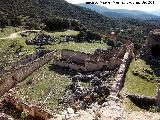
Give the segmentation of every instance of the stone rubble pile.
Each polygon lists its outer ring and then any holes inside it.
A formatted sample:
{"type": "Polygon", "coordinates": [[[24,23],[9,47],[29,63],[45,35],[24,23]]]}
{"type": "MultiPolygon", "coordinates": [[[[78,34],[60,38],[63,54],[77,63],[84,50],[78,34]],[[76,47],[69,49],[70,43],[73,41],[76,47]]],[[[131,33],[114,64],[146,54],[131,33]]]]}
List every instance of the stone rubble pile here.
{"type": "Polygon", "coordinates": [[[43,45],[54,44],[54,43],[56,40],[55,36],[46,35],[44,34],[40,34],[42,35],[37,35],[34,39],[30,40],[26,40],[26,44],[29,45],[43,45]]]}
{"type": "Polygon", "coordinates": [[[71,80],[71,83],[67,88],[65,92],[65,94],[60,100],[59,98],[59,102],[65,104],[65,106],[73,108],[76,112],[77,111],[81,109],[84,110],[89,107],[92,103],[99,102],[97,103],[102,104],[110,94],[110,85],[109,87],[110,80],[108,79],[113,73],[110,71],[104,71],[102,72],[98,71],[96,72],[90,73],[77,75],[73,76],[71,80]],[[89,87],[86,87],[86,88],[81,85],[80,86],[80,82],[87,82],[89,83],[89,87]]]}
{"type": "Polygon", "coordinates": [[[131,111],[133,112],[126,110],[126,109],[118,99],[118,101],[114,101],[113,99],[108,100],[108,101],[103,103],[102,105],[98,105],[97,103],[92,104],[89,108],[84,111],[85,110],[81,110],[77,112],[70,112],[67,110],[62,113],[55,116],[54,120],[159,120],[160,118],[160,117],[159,113],[143,112],[144,111],[137,112],[139,111],[131,111]]]}

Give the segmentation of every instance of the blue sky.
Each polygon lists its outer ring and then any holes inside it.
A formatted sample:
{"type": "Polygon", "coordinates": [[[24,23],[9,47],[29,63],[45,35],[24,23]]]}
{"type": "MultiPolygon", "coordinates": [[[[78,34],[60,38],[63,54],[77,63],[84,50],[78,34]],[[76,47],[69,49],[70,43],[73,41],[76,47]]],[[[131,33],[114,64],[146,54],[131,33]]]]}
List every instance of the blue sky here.
{"type": "Polygon", "coordinates": [[[124,5],[120,4],[118,5],[113,3],[113,1],[120,2],[141,2],[146,1],[144,2],[153,1],[151,0],[65,0],[68,2],[74,4],[89,2],[99,2],[100,4],[100,1],[106,2],[110,2],[114,4],[107,5],[99,4],[100,5],[108,7],[106,8],[117,9],[125,9],[134,10],[149,11],[160,10],[160,0],[154,0],[154,3],[156,4],[141,5],[143,4],[139,5],[126,5],[128,4],[124,5]]]}

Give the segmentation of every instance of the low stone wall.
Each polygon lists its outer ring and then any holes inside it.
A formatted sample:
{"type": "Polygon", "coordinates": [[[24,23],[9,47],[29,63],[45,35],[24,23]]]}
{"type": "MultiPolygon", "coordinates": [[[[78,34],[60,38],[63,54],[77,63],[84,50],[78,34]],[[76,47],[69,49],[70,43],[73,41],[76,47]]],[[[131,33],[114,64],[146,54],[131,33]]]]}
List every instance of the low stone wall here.
{"type": "Polygon", "coordinates": [[[22,58],[19,60],[15,62],[11,63],[9,70],[5,70],[5,69],[2,71],[0,71],[0,75],[10,72],[11,72],[16,68],[21,67],[19,66],[23,66],[27,64],[32,61],[33,61],[38,58],[43,56],[48,52],[46,51],[40,51],[35,53],[25,56],[27,57],[22,58]]]}
{"type": "Polygon", "coordinates": [[[125,45],[119,48],[113,48],[109,50],[98,50],[93,54],[87,54],[83,52],[78,52],[70,50],[62,50],[60,56],[60,60],[55,62],[54,64],[57,65],[61,67],[68,67],[75,70],[82,71],[86,71],[84,72],[90,71],[94,71],[99,70],[105,67],[105,68],[110,69],[114,69],[120,66],[120,65],[122,62],[121,58],[122,59],[124,55],[126,50],[126,46],[125,45]]]}
{"type": "Polygon", "coordinates": [[[65,49],[61,51],[61,59],[66,59],[70,61],[70,60],[75,61],[80,61],[84,62],[88,59],[90,59],[91,55],[89,54],[83,53],[85,52],[81,52],[70,50],[65,50],[65,49]]]}
{"type": "Polygon", "coordinates": [[[112,96],[118,96],[120,91],[122,88],[124,84],[124,81],[126,73],[128,69],[130,63],[134,56],[133,53],[133,49],[134,47],[132,43],[131,45],[127,46],[127,48],[126,52],[123,57],[122,62],[122,63],[119,68],[119,69],[116,74],[115,77],[115,81],[112,86],[111,93],[112,96]]]}
{"type": "Polygon", "coordinates": [[[86,70],[84,71],[93,71],[102,69],[106,64],[103,62],[95,62],[97,63],[90,62],[86,61],[88,62],[85,62],[85,68],[86,70]]]}
{"type": "Polygon", "coordinates": [[[27,114],[31,116],[35,119],[43,120],[47,120],[54,117],[49,113],[41,109],[40,107],[26,104],[18,100],[17,100],[10,96],[5,96],[4,98],[0,103],[1,103],[0,106],[3,110],[3,106],[5,106],[5,108],[4,112],[8,113],[5,111],[8,109],[9,109],[10,112],[14,111],[19,112],[15,114],[20,114],[19,118],[20,116],[21,118],[21,114],[23,111],[27,111],[29,113],[27,114]],[[9,106],[12,105],[12,109],[9,108],[6,108],[9,106]]]}
{"type": "Polygon", "coordinates": [[[87,61],[83,64],[85,65],[74,64],[76,63],[70,63],[67,61],[55,61],[54,64],[55,65],[62,67],[64,67],[76,70],[77,71],[82,71],[86,72],[100,70],[101,69],[106,65],[108,64],[106,63],[100,62],[96,63],[92,62],[87,62],[87,61]]]}
{"type": "Polygon", "coordinates": [[[38,51],[38,52],[28,55],[27,56],[23,58],[18,61],[14,62],[11,64],[11,68],[15,68],[20,66],[25,65],[30,62],[33,61],[38,58],[43,57],[46,53],[47,55],[47,51],[38,51]]]}
{"type": "Polygon", "coordinates": [[[20,66],[17,68],[11,70],[13,71],[9,71],[5,74],[0,77],[0,96],[1,96],[5,93],[9,91],[9,90],[15,86],[15,84],[16,84],[22,81],[36,70],[48,62],[53,59],[56,53],[55,52],[57,51],[53,51],[51,52],[44,55],[44,56],[33,61],[24,66],[20,66]]]}
{"type": "Polygon", "coordinates": [[[133,103],[142,108],[145,109],[149,110],[151,106],[154,106],[152,105],[156,106],[156,102],[157,100],[155,98],[151,97],[146,97],[133,94],[130,94],[126,96],[133,102],[133,103]]]}

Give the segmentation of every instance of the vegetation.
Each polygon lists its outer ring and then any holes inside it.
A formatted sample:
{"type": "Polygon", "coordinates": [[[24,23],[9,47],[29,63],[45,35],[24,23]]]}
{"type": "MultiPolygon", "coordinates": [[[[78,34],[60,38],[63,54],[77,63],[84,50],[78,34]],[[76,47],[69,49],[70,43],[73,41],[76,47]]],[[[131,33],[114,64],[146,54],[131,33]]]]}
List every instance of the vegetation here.
{"type": "Polygon", "coordinates": [[[139,59],[137,60],[132,62],[127,73],[125,81],[125,87],[129,93],[134,94],[136,94],[146,96],[150,96],[154,97],[156,96],[156,92],[157,84],[156,80],[155,80],[157,77],[153,72],[150,66],[145,63],[146,62],[141,59],[139,59]],[[147,73],[147,72],[143,70],[148,70],[152,72],[147,73]],[[136,70],[136,75],[135,73],[136,70]]]}
{"type": "MultiPolygon", "coordinates": [[[[12,95],[16,98],[21,99],[25,102],[31,104],[35,104],[44,108],[44,109],[48,109],[52,111],[53,112],[62,110],[64,106],[62,106],[58,104],[59,100],[63,95],[67,86],[69,85],[70,79],[69,75],[60,73],[53,70],[49,68],[53,65],[53,61],[52,61],[35,71],[33,74],[26,78],[26,80],[20,83],[8,93],[12,95]]],[[[31,33],[26,37],[21,37],[20,35],[15,39],[10,39],[0,40],[0,63],[7,65],[4,67],[9,68],[10,64],[8,63],[11,63],[27,55],[28,54],[35,52],[37,48],[37,46],[31,45],[26,45],[25,40],[33,38],[37,35],[35,33],[31,33]]],[[[90,53],[94,52],[96,48],[107,48],[108,46],[104,44],[99,42],[91,43],[83,42],[85,43],[65,42],[58,44],[58,42],[57,42],[53,45],[46,45],[42,46],[47,50],[47,49],[51,50],[58,49],[69,49],[77,51],[81,51],[85,52],[90,53]]],[[[79,31],[67,30],[65,31],[59,31],[53,32],[47,33],[49,32],[44,31],[45,34],[49,34],[54,35],[58,38],[58,36],[65,35],[69,35],[74,36],[78,35],[79,31]]],[[[7,34],[7,32],[9,28],[10,30],[10,34],[11,34],[15,32],[15,30],[8,27],[8,29],[7,28],[4,29],[7,34]]],[[[82,86],[86,87],[90,84],[80,83],[83,85],[82,86]]],[[[9,37],[9,32],[8,35],[9,37]]]]}
{"type": "MultiPolygon", "coordinates": [[[[10,39],[0,40],[0,66],[5,66],[3,67],[8,68],[12,62],[17,60],[29,54],[34,52],[41,47],[47,50],[62,49],[68,49],[78,51],[82,51],[88,53],[92,53],[98,48],[108,48],[108,44],[110,46],[116,47],[122,44],[126,40],[131,40],[135,45],[135,49],[140,49],[144,42],[149,31],[154,29],[160,27],[160,24],[153,24],[148,21],[141,21],[134,19],[116,19],[108,17],[102,15],[85,8],[70,4],[63,0],[0,0],[0,38],[9,36],[12,33],[25,29],[39,29],[44,30],[44,33],[49,34],[55,36],[57,40],[54,45],[46,45],[42,46],[26,45],[25,40],[31,39],[35,37],[36,33],[32,33],[25,37],[21,37],[20,35],[15,39],[10,39]],[[74,42],[73,41],[61,42],[61,36],[65,36],[65,35],[79,38],[78,41],[74,42]],[[106,39],[106,43],[102,43],[102,34],[106,39]],[[112,32],[116,33],[113,35],[109,34],[112,32]],[[8,26],[14,26],[12,27],[6,27],[8,26]],[[24,28],[19,27],[23,26],[24,28]]],[[[62,109],[58,104],[58,99],[63,96],[64,91],[70,80],[68,75],[59,73],[51,70],[50,67],[54,61],[51,62],[40,68],[36,71],[24,81],[16,86],[16,87],[9,92],[17,98],[20,98],[24,101],[36,104],[52,111],[62,109]]],[[[147,96],[155,97],[156,93],[156,89],[157,83],[155,80],[157,76],[152,69],[151,66],[147,65],[145,61],[138,59],[140,60],[133,61],[130,66],[126,76],[124,89],[125,89],[130,93],[147,96]]],[[[90,86],[88,84],[82,83],[80,84],[84,87],[90,86]]],[[[157,108],[151,108],[151,111],[157,111],[157,108]]],[[[132,105],[129,100],[128,103],[132,105]]]]}
{"type": "Polygon", "coordinates": [[[13,33],[19,31],[23,30],[23,28],[19,27],[6,26],[6,27],[1,30],[0,33],[0,38],[5,37],[7,37],[13,33]]]}
{"type": "Polygon", "coordinates": [[[64,43],[53,45],[55,46],[46,46],[46,48],[50,50],[55,48],[58,49],[66,49],[78,51],[89,53],[93,53],[97,48],[101,49],[104,48],[108,48],[108,46],[104,44],[96,43],[90,43],[84,42],[86,43],[82,43],[68,42],[70,43],[65,42],[64,43]]]}
{"type": "Polygon", "coordinates": [[[50,33],[48,34],[53,35],[57,37],[58,37],[66,35],[67,36],[77,36],[79,33],[79,31],[69,30],[65,30],[61,32],[57,31],[57,32],[50,33]]]}
{"type": "Polygon", "coordinates": [[[21,25],[26,26],[31,29],[40,29],[51,30],[51,31],[55,30],[72,29],[80,31],[85,32],[88,30],[92,32],[97,32],[106,35],[110,34],[113,30],[116,34],[116,36],[118,36],[124,39],[128,39],[135,43],[136,49],[141,48],[141,46],[144,42],[145,38],[149,31],[153,29],[158,28],[158,25],[152,24],[147,21],[141,21],[134,19],[115,19],[108,17],[102,15],[88,9],[84,8],[71,4],[70,4],[63,0],[40,0],[42,1],[34,0],[29,1],[21,0],[18,1],[14,0],[1,0],[0,3],[0,26],[4,27],[6,25],[10,25],[17,26],[21,25]]]}
{"type": "Polygon", "coordinates": [[[58,106],[58,99],[63,96],[65,88],[69,83],[69,76],[65,75],[62,75],[51,70],[49,70],[49,66],[53,63],[51,62],[48,64],[47,64],[36,71],[24,81],[21,83],[17,85],[18,86],[14,88],[11,93],[15,97],[19,99],[20,98],[25,102],[29,103],[30,104],[35,104],[44,108],[55,112],[55,110],[60,110],[60,106],[58,106]],[[48,99],[45,98],[49,97],[48,98],[48,99]]]}

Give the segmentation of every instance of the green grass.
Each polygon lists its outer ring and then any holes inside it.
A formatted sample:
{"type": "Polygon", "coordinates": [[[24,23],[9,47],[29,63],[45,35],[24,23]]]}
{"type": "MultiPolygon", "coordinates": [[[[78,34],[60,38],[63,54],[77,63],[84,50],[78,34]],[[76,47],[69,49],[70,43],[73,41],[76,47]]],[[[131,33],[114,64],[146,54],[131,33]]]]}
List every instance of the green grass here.
{"type": "Polygon", "coordinates": [[[125,98],[123,103],[127,109],[127,110],[131,112],[134,111],[145,111],[145,110],[140,108],[133,103],[129,98],[125,98]]]}
{"type": "MultiPolygon", "coordinates": [[[[14,40],[10,39],[0,40],[0,61],[11,62],[18,61],[16,60],[20,59],[28,54],[30,54],[34,52],[35,51],[35,47],[34,46],[26,45],[25,40],[21,37],[16,38],[18,39],[12,39],[14,40]],[[21,52],[19,53],[21,53],[19,57],[16,55],[16,51],[20,50],[20,48],[21,48],[21,52]],[[14,45],[14,47],[11,47],[11,45],[14,45]],[[21,47],[22,46],[22,49],[21,47]]],[[[9,64],[6,66],[4,67],[9,68],[9,64]]]]}
{"type": "Polygon", "coordinates": [[[63,31],[60,32],[58,30],[57,32],[49,33],[47,34],[53,35],[57,37],[59,37],[63,35],[72,36],[77,36],[79,33],[79,31],[70,30],[67,30],[63,31]]]}
{"type": "Polygon", "coordinates": [[[89,53],[93,53],[97,48],[101,49],[104,48],[108,48],[108,46],[104,44],[98,43],[94,42],[96,43],[88,43],[86,42],[82,43],[68,42],[70,43],[65,42],[63,43],[62,43],[54,45],[50,45],[46,46],[46,48],[51,50],[56,48],[57,49],[66,49],[78,51],[89,53]]]}
{"type": "MultiPolygon", "coordinates": [[[[51,62],[45,65],[37,70],[22,82],[20,83],[14,88],[10,92],[12,95],[21,100],[30,104],[35,104],[39,106],[41,106],[47,109],[49,109],[53,111],[58,110],[64,108],[58,105],[58,99],[63,96],[65,88],[69,83],[70,79],[68,75],[66,75],[60,74],[54,71],[49,70],[49,66],[54,62],[52,60],[51,62]],[[46,98],[51,91],[51,96],[47,99],[45,103],[44,102],[46,98]],[[30,80],[32,84],[27,84],[30,80]]],[[[22,38],[24,37],[19,36],[15,39],[12,39],[0,40],[0,52],[2,52],[5,54],[0,54],[0,60],[11,60],[11,62],[18,60],[19,58],[16,57],[15,52],[20,46],[23,46],[22,51],[23,55],[22,57],[27,55],[28,54],[35,52],[35,46],[31,45],[26,45],[25,40],[28,39],[34,38],[36,34],[32,33],[26,38],[22,38]],[[10,48],[10,45],[14,43],[18,43],[12,48],[10,48]],[[5,58],[3,57],[6,56],[5,58]]],[[[98,48],[107,48],[108,46],[104,44],[100,43],[80,43],[68,42],[70,43],[64,42],[66,43],[62,43],[53,45],[46,45],[44,46],[45,48],[50,50],[59,49],[68,49],[78,51],[82,51],[88,53],[92,53],[98,48]]],[[[77,31],[67,30],[68,31],[60,32],[55,32],[56,36],[65,35],[77,35],[78,33],[77,31]]],[[[9,33],[13,33],[15,31],[7,32],[8,30],[6,29],[7,36],[9,36],[9,33]]],[[[87,84],[82,83],[83,86],[86,87],[88,86],[88,82],[87,84]]]]}
{"type": "Polygon", "coordinates": [[[3,27],[3,32],[0,32],[0,38],[4,37],[8,37],[10,34],[23,30],[23,28],[19,27],[14,27],[8,26],[4,28],[3,27]]]}
{"type": "Polygon", "coordinates": [[[126,91],[132,94],[136,94],[146,96],[150,96],[155,97],[156,95],[157,82],[154,80],[148,80],[145,78],[152,76],[152,79],[156,79],[158,77],[154,74],[144,73],[144,69],[151,70],[151,67],[148,65],[145,64],[147,63],[143,60],[139,59],[135,61],[132,61],[132,63],[130,65],[128,72],[127,71],[125,82],[124,89],[128,90],[126,91]],[[138,71],[138,76],[133,75],[133,71],[136,71],[134,70],[138,71]],[[141,76],[143,75],[144,77],[141,76]]]}
{"type": "MultiPolygon", "coordinates": [[[[58,98],[62,97],[63,94],[66,87],[69,83],[69,77],[66,75],[61,75],[53,71],[49,70],[49,64],[46,64],[46,65],[42,67],[36,71],[24,81],[20,83],[12,90],[11,94],[16,97],[16,98],[21,99],[25,102],[29,103],[30,104],[35,104],[39,106],[41,106],[47,109],[49,109],[53,111],[59,108],[58,103],[58,98]],[[51,91],[51,94],[44,104],[44,102],[46,98],[51,91]],[[27,82],[29,81],[33,82],[32,83],[28,85],[27,82]]],[[[51,61],[50,64],[52,63],[51,61]]]]}

